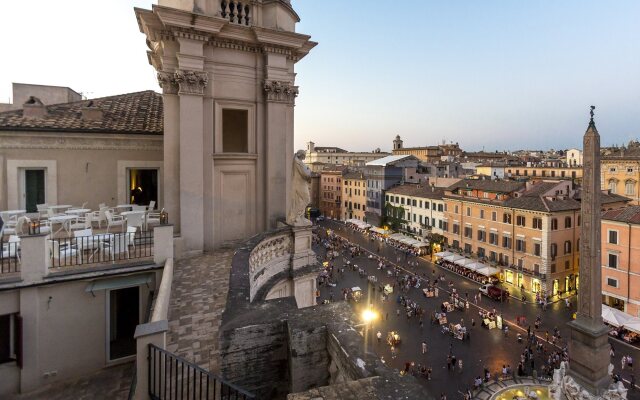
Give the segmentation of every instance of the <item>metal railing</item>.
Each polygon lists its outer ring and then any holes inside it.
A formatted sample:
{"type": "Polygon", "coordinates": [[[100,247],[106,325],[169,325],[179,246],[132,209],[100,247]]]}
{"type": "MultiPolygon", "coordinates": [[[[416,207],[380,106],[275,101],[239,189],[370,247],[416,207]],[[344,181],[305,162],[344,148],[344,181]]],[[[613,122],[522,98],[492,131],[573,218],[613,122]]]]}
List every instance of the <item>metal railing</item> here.
{"type": "Polygon", "coordinates": [[[3,241],[0,237],[0,275],[5,274],[15,273],[20,271],[20,253],[19,242],[3,241]]]}
{"type": "Polygon", "coordinates": [[[256,399],[255,396],[230,383],[226,382],[213,374],[182,358],[150,343],[148,360],[149,366],[148,384],[149,395],[152,400],[179,399],[204,400],[235,400],[256,399]]]}
{"type": "Polygon", "coordinates": [[[72,238],[60,238],[49,241],[50,246],[51,268],[56,268],[92,264],[105,264],[136,259],[148,258],[153,256],[153,231],[139,231],[134,233],[129,232],[83,236],[72,238]]]}

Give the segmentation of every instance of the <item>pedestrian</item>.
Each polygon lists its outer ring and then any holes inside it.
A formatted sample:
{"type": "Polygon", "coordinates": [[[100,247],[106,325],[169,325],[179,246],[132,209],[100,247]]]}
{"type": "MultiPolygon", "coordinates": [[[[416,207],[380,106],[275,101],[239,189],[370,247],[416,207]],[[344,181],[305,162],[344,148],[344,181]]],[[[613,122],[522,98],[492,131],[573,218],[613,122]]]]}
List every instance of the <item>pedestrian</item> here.
{"type": "Polygon", "coordinates": [[[471,320],[471,323],[472,327],[475,327],[475,321],[473,317],[471,320]]]}
{"type": "Polygon", "coordinates": [[[454,370],[457,364],[457,360],[455,355],[452,355],[451,358],[452,367],[454,370]]]}
{"type": "Polygon", "coordinates": [[[633,359],[629,354],[627,357],[627,364],[630,369],[633,370],[633,359]]]}
{"type": "Polygon", "coordinates": [[[430,367],[428,367],[427,372],[427,380],[431,380],[432,368],[430,367]]]}
{"type": "Polygon", "coordinates": [[[440,400],[446,400],[447,398],[445,394],[443,393],[441,393],[440,400]]]}
{"type": "Polygon", "coordinates": [[[623,356],[621,360],[621,370],[624,370],[625,368],[625,366],[627,362],[627,357],[625,356],[623,356]]]}
{"type": "Polygon", "coordinates": [[[537,382],[537,376],[538,378],[537,370],[533,369],[532,373],[533,381],[536,382],[537,382]]]}
{"type": "Polygon", "coordinates": [[[422,354],[426,354],[427,350],[427,344],[424,340],[422,343],[421,349],[422,347],[422,354]]]}
{"type": "Polygon", "coordinates": [[[630,379],[630,390],[635,390],[635,375],[633,374],[631,374],[630,379]]]}
{"type": "Polygon", "coordinates": [[[448,355],[447,358],[447,369],[450,370],[451,368],[451,363],[452,359],[451,355],[448,355]]]}
{"type": "Polygon", "coordinates": [[[378,331],[376,335],[378,343],[380,344],[381,342],[382,335],[381,331],[378,331]]]}
{"type": "Polygon", "coordinates": [[[392,359],[394,359],[396,358],[396,351],[394,346],[392,344],[390,351],[391,349],[392,359]]]}
{"type": "Polygon", "coordinates": [[[400,315],[400,308],[399,310],[398,308],[396,313],[399,318],[400,315]]]}

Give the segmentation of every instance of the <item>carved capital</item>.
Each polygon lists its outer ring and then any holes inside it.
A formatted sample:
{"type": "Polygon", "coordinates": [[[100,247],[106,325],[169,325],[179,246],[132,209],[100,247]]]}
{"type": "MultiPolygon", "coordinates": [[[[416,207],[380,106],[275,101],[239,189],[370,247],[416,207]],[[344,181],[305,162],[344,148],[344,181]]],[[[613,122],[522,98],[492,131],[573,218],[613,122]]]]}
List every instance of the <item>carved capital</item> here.
{"type": "Polygon", "coordinates": [[[201,71],[177,70],[174,74],[174,78],[178,85],[180,94],[186,94],[203,95],[204,89],[208,83],[208,73],[201,71]]]}
{"type": "Polygon", "coordinates": [[[268,101],[286,103],[291,104],[295,104],[295,99],[298,95],[299,91],[297,86],[294,86],[287,82],[282,81],[266,80],[264,84],[263,88],[266,95],[268,101]]]}
{"type": "Polygon", "coordinates": [[[173,73],[161,71],[157,73],[157,77],[159,85],[162,88],[163,94],[178,94],[178,84],[173,73]]]}

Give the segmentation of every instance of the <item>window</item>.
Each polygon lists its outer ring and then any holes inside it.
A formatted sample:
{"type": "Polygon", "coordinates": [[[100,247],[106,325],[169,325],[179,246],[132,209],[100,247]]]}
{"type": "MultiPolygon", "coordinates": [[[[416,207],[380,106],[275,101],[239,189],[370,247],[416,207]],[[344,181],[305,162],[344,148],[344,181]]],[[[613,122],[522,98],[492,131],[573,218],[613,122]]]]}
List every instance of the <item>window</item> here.
{"type": "Polygon", "coordinates": [[[16,314],[0,315],[0,364],[17,360],[16,348],[17,350],[18,336],[18,331],[17,326],[19,322],[19,319],[16,314]]]}
{"type": "Polygon", "coordinates": [[[610,167],[609,170],[611,173],[615,173],[616,172],[616,168],[614,167],[610,167]]]}
{"type": "Polygon", "coordinates": [[[485,257],[485,249],[481,247],[478,247],[477,249],[477,253],[478,257],[483,258],[485,257]]]}
{"type": "Polygon", "coordinates": [[[452,229],[453,234],[459,234],[460,232],[460,226],[457,224],[453,224],[452,229]]]}
{"type": "Polygon", "coordinates": [[[617,269],[618,267],[618,255],[613,253],[609,253],[608,256],[608,267],[617,269]]]}
{"type": "Polygon", "coordinates": [[[625,182],[625,194],[630,195],[634,195],[635,193],[635,182],[630,180],[625,182]]]}
{"type": "Polygon", "coordinates": [[[441,212],[443,211],[443,207],[445,207],[441,204],[438,204],[438,211],[441,212]]]}
{"type": "Polygon", "coordinates": [[[571,241],[568,241],[568,240],[564,242],[564,254],[570,254],[572,251],[572,245],[571,241]]]}
{"type": "Polygon", "coordinates": [[[542,219],[540,218],[533,218],[533,228],[536,229],[541,230],[542,228],[542,219]]]}
{"type": "Polygon", "coordinates": [[[471,244],[466,243],[464,246],[464,250],[466,253],[470,253],[472,252],[472,248],[471,244]]]}
{"type": "Polygon", "coordinates": [[[512,238],[508,236],[503,236],[502,247],[506,248],[511,249],[512,245],[512,238]]]}
{"type": "Polygon", "coordinates": [[[440,221],[442,222],[442,229],[444,232],[448,232],[448,222],[444,221],[440,221]]]}
{"type": "Polygon", "coordinates": [[[230,109],[222,109],[222,151],[226,153],[228,152],[235,153],[248,153],[248,117],[249,119],[248,110],[230,109]]]}
{"type": "Polygon", "coordinates": [[[541,244],[539,243],[534,243],[534,255],[536,256],[540,256],[541,254],[541,244]]]}
{"type": "Polygon", "coordinates": [[[480,210],[480,219],[484,219],[484,210],[480,210]]]}
{"type": "Polygon", "coordinates": [[[489,254],[489,259],[490,261],[494,261],[495,262],[497,258],[497,256],[496,252],[492,251],[489,254]]]}
{"type": "Polygon", "coordinates": [[[567,228],[571,228],[572,226],[572,218],[570,216],[566,216],[565,219],[564,225],[565,229],[567,228]]]}
{"type": "Polygon", "coordinates": [[[565,270],[568,270],[570,267],[570,262],[571,261],[567,260],[565,262],[565,270]]]}
{"type": "Polygon", "coordinates": [[[466,215],[470,217],[471,215],[471,208],[469,207],[467,207],[466,211],[466,215]]]}
{"type": "Polygon", "coordinates": [[[618,231],[613,230],[609,230],[609,234],[608,243],[613,244],[618,244],[618,231]]]}
{"type": "Polygon", "coordinates": [[[556,272],[556,264],[554,263],[555,264],[551,264],[550,267],[550,271],[552,274],[556,272]]]}
{"type": "Polygon", "coordinates": [[[615,194],[616,192],[617,183],[616,180],[612,179],[610,179],[608,184],[608,188],[611,193],[615,194]]]}
{"type": "Polygon", "coordinates": [[[557,230],[558,228],[558,222],[556,218],[553,218],[551,221],[551,230],[557,230]]]}
{"type": "Polygon", "coordinates": [[[511,214],[505,213],[503,215],[503,223],[507,224],[511,224],[511,214]]]}
{"type": "Polygon", "coordinates": [[[454,208],[454,213],[457,214],[458,214],[459,210],[458,211],[458,206],[457,204],[454,208]]]}
{"type": "Polygon", "coordinates": [[[557,244],[553,243],[550,246],[550,255],[553,261],[557,255],[557,244]]]}
{"type": "Polygon", "coordinates": [[[516,216],[516,225],[519,226],[525,226],[526,224],[526,218],[523,216],[516,216]]]}
{"type": "Polygon", "coordinates": [[[405,198],[403,197],[401,199],[400,197],[400,202],[403,206],[405,203],[405,198]]]}
{"type": "Polygon", "coordinates": [[[627,173],[633,173],[633,167],[627,167],[627,173]]]}
{"type": "Polygon", "coordinates": [[[473,231],[471,227],[465,227],[464,230],[464,237],[468,238],[472,238],[473,234],[472,235],[473,231]]]}
{"type": "MultiPolygon", "coordinates": [[[[419,202],[419,207],[422,208],[423,206],[423,202],[421,199],[419,202]]],[[[427,205],[428,207],[428,203],[426,203],[427,205]]]]}
{"type": "Polygon", "coordinates": [[[618,288],[618,280],[616,279],[607,277],[607,285],[616,288],[618,288]]]}
{"type": "Polygon", "coordinates": [[[486,240],[486,231],[480,230],[479,229],[477,233],[478,241],[485,242],[486,240]]]}
{"type": "Polygon", "coordinates": [[[493,211],[492,214],[491,219],[492,221],[496,221],[497,219],[497,212],[493,211]]]}
{"type": "Polygon", "coordinates": [[[498,234],[493,232],[490,232],[489,237],[489,243],[493,245],[498,245],[498,234]]]}
{"type": "Polygon", "coordinates": [[[516,239],[516,251],[523,252],[527,251],[526,250],[526,241],[523,239],[516,239]]]}

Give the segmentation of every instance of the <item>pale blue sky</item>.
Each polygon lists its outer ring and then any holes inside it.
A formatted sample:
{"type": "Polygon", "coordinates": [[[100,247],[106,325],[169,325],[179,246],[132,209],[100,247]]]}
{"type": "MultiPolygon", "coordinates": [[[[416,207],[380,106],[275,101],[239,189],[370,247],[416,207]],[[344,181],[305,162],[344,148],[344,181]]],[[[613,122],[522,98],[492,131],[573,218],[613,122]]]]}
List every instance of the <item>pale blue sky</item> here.
{"type": "MultiPolygon", "coordinates": [[[[526,0],[516,1],[480,0],[417,0],[395,1],[293,0],[302,20],[297,29],[320,43],[297,67],[301,93],[296,106],[296,148],[302,148],[308,139],[320,145],[337,145],[351,150],[390,149],[392,137],[400,133],[406,146],[429,145],[445,140],[458,142],[465,149],[567,148],[579,145],[588,119],[588,105],[596,105],[597,122],[603,144],[622,143],[640,136],[640,0],[526,0]]],[[[65,85],[94,97],[148,89],[158,90],[154,73],[146,60],[144,36],[138,32],[132,6],[149,8],[151,0],[97,2],[82,0],[33,0],[27,10],[20,1],[0,1],[0,35],[3,39],[3,55],[0,65],[0,101],[8,101],[11,81],[65,85]]]]}

